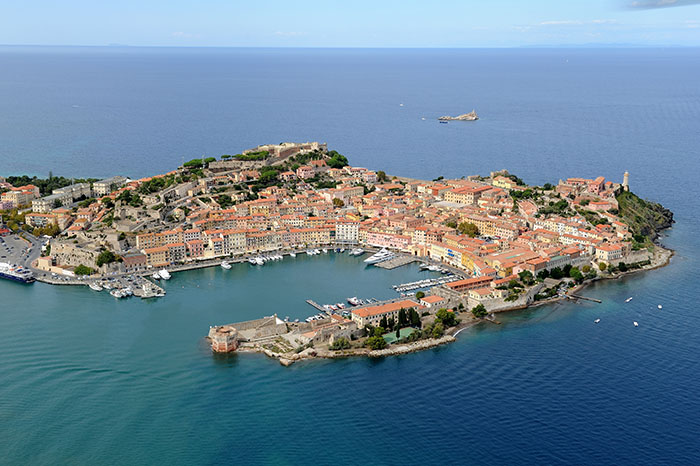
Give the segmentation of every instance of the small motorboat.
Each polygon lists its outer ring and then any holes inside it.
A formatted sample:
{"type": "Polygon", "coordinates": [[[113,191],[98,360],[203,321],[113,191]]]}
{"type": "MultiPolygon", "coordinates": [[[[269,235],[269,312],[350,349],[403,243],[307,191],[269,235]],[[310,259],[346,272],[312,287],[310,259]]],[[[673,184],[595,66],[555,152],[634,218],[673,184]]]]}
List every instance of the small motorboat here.
{"type": "Polygon", "coordinates": [[[349,297],[351,298],[347,298],[348,303],[349,303],[354,306],[355,306],[359,305],[359,301],[357,297],[349,297]]]}
{"type": "Polygon", "coordinates": [[[156,280],[160,280],[161,278],[161,276],[159,272],[157,271],[152,274],[152,278],[156,280]]]}
{"type": "Polygon", "coordinates": [[[224,260],[225,261],[222,261],[220,265],[221,265],[222,268],[228,270],[232,268],[231,264],[228,262],[224,260]]]}
{"type": "Polygon", "coordinates": [[[599,318],[595,320],[594,319],[594,323],[596,323],[596,324],[600,322],[601,319],[599,318]]]}
{"type": "Polygon", "coordinates": [[[637,321],[634,321],[633,324],[635,327],[638,327],[639,325],[637,321]]]}
{"type": "Polygon", "coordinates": [[[294,252],[290,252],[290,257],[294,258],[296,257],[296,253],[294,252]]]}
{"type": "Polygon", "coordinates": [[[625,302],[625,303],[629,303],[633,298],[634,297],[630,297],[626,299],[625,302]]]}
{"type": "Polygon", "coordinates": [[[659,310],[663,309],[663,306],[659,304],[657,307],[659,310]]]}
{"type": "Polygon", "coordinates": [[[165,269],[163,269],[158,272],[161,278],[165,280],[169,280],[171,278],[171,274],[165,269]]]}
{"type": "Polygon", "coordinates": [[[99,285],[99,284],[95,282],[96,283],[91,283],[88,287],[94,291],[95,291],[99,292],[103,290],[103,287],[99,285]]]}

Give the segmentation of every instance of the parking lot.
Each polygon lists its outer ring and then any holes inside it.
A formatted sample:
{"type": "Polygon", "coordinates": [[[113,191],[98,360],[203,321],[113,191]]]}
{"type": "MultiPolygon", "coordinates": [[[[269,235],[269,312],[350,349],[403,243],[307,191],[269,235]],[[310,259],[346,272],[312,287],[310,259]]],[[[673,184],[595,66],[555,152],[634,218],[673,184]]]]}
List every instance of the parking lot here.
{"type": "Polygon", "coordinates": [[[0,261],[12,264],[24,265],[30,254],[28,243],[20,238],[16,235],[8,235],[0,238],[0,261]]]}

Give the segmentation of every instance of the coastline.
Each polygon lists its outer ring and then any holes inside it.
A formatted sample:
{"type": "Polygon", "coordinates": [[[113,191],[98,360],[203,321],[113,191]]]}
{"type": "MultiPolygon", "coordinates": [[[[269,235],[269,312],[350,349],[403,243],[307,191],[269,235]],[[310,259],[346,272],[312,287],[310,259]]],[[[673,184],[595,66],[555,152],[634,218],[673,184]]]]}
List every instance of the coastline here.
{"type": "Polygon", "coordinates": [[[616,280],[639,273],[658,269],[670,265],[671,258],[675,255],[675,251],[658,243],[654,243],[655,249],[654,258],[651,264],[638,269],[619,272],[612,276],[600,276],[586,281],[569,289],[565,295],[545,300],[503,308],[490,312],[490,318],[474,318],[466,312],[462,313],[468,318],[453,327],[446,329],[445,334],[439,338],[430,338],[407,343],[399,343],[380,350],[371,350],[367,348],[358,348],[334,351],[329,349],[321,348],[317,349],[312,347],[295,354],[281,353],[258,347],[242,347],[237,351],[248,353],[260,353],[272,359],[277,359],[282,366],[289,366],[301,360],[326,359],[339,359],[357,357],[379,358],[412,353],[426,350],[455,342],[459,333],[482,323],[502,324],[495,319],[495,314],[518,311],[553,304],[565,300],[576,300],[581,299],[572,295],[583,290],[592,284],[599,281],[616,280]]]}

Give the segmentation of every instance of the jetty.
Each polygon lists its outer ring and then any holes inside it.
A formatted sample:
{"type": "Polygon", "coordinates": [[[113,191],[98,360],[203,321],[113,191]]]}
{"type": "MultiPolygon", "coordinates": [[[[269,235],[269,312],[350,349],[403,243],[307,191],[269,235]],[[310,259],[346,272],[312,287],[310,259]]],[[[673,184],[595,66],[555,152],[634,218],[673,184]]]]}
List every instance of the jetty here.
{"type": "Polygon", "coordinates": [[[590,301],[598,303],[602,303],[602,300],[594,298],[587,297],[579,295],[569,294],[571,295],[566,295],[569,296],[571,298],[579,299],[583,300],[590,301]]]}
{"type": "Polygon", "coordinates": [[[420,261],[419,257],[403,255],[373,265],[387,270],[391,270],[399,267],[407,265],[414,262],[420,261]]]}

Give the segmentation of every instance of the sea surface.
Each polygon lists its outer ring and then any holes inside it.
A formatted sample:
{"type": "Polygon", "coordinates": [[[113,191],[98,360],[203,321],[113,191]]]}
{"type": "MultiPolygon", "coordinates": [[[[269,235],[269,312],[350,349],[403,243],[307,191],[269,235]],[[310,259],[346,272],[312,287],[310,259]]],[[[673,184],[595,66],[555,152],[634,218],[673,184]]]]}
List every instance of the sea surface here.
{"type": "Polygon", "coordinates": [[[263,143],[320,139],[348,157],[352,164],[412,177],[462,176],[506,168],[531,183],[555,182],[567,176],[601,176],[618,181],[628,169],[633,192],[673,209],[678,223],[661,240],[677,252],[669,267],[591,286],[583,293],[604,303],[562,303],[502,316],[503,326],[483,324],[460,334],[455,344],[401,357],[302,362],[286,368],[260,355],[213,356],[203,339],[209,326],[271,314],[300,318],[314,312],[304,301],[335,302],[350,296],[385,298],[396,296],[390,286],[427,274],[412,266],[389,271],[368,268],[349,256],[303,256],[259,267],[241,265],[227,271],[217,268],[174,274],[163,300],[119,300],[86,289],[0,282],[0,446],[3,464],[576,464],[647,465],[700,463],[700,293],[697,280],[700,183],[700,49],[377,50],[72,48],[0,47],[0,175],[21,174],[80,176],[143,176],[172,169],[186,159],[232,153],[263,143]],[[435,117],[477,109],[480,121],[438,124],[435,117]]]}

